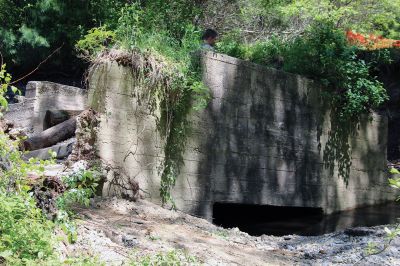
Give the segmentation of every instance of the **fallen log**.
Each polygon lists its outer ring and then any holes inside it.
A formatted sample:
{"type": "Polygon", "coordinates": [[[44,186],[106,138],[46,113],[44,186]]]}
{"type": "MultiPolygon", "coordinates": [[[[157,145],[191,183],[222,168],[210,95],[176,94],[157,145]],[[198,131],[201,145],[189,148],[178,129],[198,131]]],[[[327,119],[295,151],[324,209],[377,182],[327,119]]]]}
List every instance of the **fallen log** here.
{"type": "Polygon", "coordinates": [[[79,111],[61,110],[47,110],[45,116],[43,126],[43,130],[46,130],[63,122],[67,120],[80,114],[84,110],[79,111]]]}
{"type": "Polygon", "coordinates": [[[26,151],[31,151],[49,147],[54,145],[62,141],[69,139],[75,135],[76,127],[76,116],[66,121],[48,129],[28,139],[24,143],[24,147],[26,151]]]}

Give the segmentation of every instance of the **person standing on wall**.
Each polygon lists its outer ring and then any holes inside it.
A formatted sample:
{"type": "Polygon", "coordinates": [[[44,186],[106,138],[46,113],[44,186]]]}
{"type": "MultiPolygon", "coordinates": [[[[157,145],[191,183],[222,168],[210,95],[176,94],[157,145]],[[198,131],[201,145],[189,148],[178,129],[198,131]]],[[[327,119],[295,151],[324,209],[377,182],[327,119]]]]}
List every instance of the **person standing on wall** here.
{"type": "Polygon", "coordinates": [[[218,33],[214,30],[212,29],[209,29],[205,30],[202,36],[202,42],[203,40],[202,49],[207,50],[215,51],[215,45],[218,37],[218,33]]]}

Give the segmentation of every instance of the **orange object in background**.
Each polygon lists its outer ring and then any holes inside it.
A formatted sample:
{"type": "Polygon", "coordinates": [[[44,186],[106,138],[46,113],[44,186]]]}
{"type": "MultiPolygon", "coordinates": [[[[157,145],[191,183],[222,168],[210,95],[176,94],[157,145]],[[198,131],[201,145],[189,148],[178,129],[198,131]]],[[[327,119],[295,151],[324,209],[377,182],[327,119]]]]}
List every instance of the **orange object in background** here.
{"type": "Polygon", "coordinates": [[[390,48],[400,48],[400,40],[388,39],[381,36],[377,36],[372,34],[368,35],[365,35],[349,30],[347,32],[346,30],[346,35],[348,42],[352,45],[360,46],[364,47],[369,50],[374,50],[390,48]]]}

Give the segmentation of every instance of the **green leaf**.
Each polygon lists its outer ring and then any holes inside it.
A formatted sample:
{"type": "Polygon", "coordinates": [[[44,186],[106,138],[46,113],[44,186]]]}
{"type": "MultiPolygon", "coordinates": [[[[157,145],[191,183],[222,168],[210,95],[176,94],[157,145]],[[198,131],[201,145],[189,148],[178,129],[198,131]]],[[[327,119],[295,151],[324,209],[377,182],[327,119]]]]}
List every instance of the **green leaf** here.
{"type": "Polygon", "coordinates": [[[19,93],[19,89],[17,87],[13,86],[11,86],[11,89],[14,94],[15,94],[19,93]]]}
{"type": "Polygon", "coordinates": [[[389,172],[391,173],[389,174],[400,174],[400,171],[395,168],[391,168],[389,172]]]}

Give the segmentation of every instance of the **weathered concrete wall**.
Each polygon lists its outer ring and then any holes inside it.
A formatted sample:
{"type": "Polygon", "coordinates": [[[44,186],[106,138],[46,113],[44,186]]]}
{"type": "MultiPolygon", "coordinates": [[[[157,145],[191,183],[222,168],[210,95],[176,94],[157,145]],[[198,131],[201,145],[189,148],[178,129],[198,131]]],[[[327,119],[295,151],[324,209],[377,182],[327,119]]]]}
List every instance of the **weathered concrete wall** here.
{"type": "Polygon", "coordinates": [[[28,83],[24,102],[10,105],[9,110],[5,115],[6,120],[14,121],[18,126],[32,128],[35,133],[43,132],[43,123],[46,111],[49,110],[69,110],[74,111],[85,110],[87,106],[87,94],[85,90],[75,87],[67,86],[55,83],[43,81],[33,81],[28,83]]]}
{"type": "MultiPolygon", "coordinates": [[[[320,89],[311,81],[299,76],[263,67],[219,54],[207,53],[203,56],[204,80],[211,90],[213,98],[206,110],[190,116],[193,123],[193,133],[189,140],[184,157],[185,163],[173,193],[178,209],[211,219],[213,203],[217,202],[288,206],[319,207],[327,213],[381,202],[394,198],[394,193],[387,187],[386,164],[387,126],[386,118],[373,114],[371,120],[366,118],[357,126],[357,133],[346,140],[334,138],[329,110],[321,104],[320,89]],[[338,168],[343,169],[343,164],[348,165],[349,175],[339,177],[338,168]],[[350,143],[352,153],[348,153],[334,147],[343,147],[342,143],[350,143]],[[339,157],[345,158],[341,160],[334,160],[339,157]]],[[[117,194],[121,191],[126,194],[133,179],[139,182],[145,196],[159,202],[159,172],[163,157],[163,141],[157,132],[155,116],[151,115],[146,105],[138,103],[137,92],[130,70],[111,62],[105,62],[92,71],[90,79],[89,104],[102,113],[98,147],[100,156],[110,169],[118,170],[122,176],[115,176],[111,170],[104,190],[105,194],[117,194]]]]}

